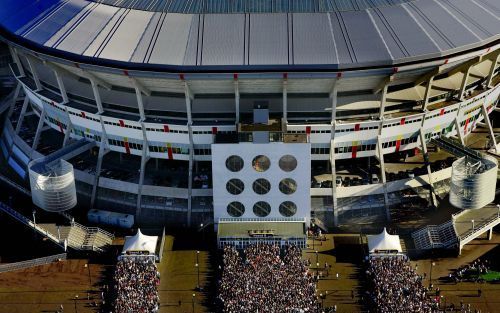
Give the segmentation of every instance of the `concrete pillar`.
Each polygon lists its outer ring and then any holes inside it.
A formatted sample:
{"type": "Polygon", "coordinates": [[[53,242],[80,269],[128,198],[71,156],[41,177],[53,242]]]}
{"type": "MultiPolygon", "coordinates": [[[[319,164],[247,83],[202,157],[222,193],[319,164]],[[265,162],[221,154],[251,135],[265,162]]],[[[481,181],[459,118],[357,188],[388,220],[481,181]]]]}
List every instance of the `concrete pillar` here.
{"type": "Polygon", "coordinates": [[[91,202],[91,209],[94,208],[96,198],[101,169],[104,155],[108,152],[107,145],[105,142],[105,136],[101,136],[101,142],[99,148],[98,156],[95,175],[94,179],[94,183],[92,187],[91,202]]]}
{"type": "Polygon", "coordinates": [[[143,145],[141,160],[139,181],[138,188],[137,201],[136,214],[136,218],[140,217],[142,206],[142,187],[143,187],[146,168],[147,163],[149,159],[147,145],[143,145]]]}
{"type": "Polygon", "coordinates": [[[493,228],[491,228],[488,230],[487,237],[488,235],[488,240],[492,240],[493,234],[493,228]]]}
{"type": "MultiPolygon", "coordinates": [[[[330,160],[332,175],[332,193],[333,209],[333,213],[334,227],[338,227],[339,225],[338,215],[339,215],[337,202],[336,189],[336,172],[335,151],[335,141],[334,137],[331,141],[330,148],[330,160]]],[[[332,136],[334,136],[334,129],[335,127],[333,125],[332,132],[332,136]]]]}
{"type": "Polygon", "coordinates": [[[37,148],[41,134],[44,123],[46,112],[45,108],[43,106],[41,111],[40,118],[38,124],[33,142],[31,147],[34,151],[37,148]]]}
{"type": "Polygon", "coordinates": [[[331,106],[331,120],[333,124],[335,123],[336,119],[336,110],[338,98],[338,80],[335,80],[333,85],[332,90],[330,94],[331,106]]]}
{"type": "Polygon", "coordinates": [[[25,77],[25,72],[16,49],[11,46],[9,46],[9,49],[14,62],[14,64],[15,62],[19,71],[20,77],[25,77]]]}
{"type": "Polygon", "coordinates": [[[19,116],[18,121],[16,125],[15,133],[18,134],[21,128],[26,112],[29,102],[29,98],[30,97],[26,96],[25,97],[21,111],[19,116]]]}
{"type": "Polygon", "coordinates": [[[492,139],[495,151],[497,154],[500,153],[499,149],[498,149],[494,131],[488,114],[487,109],[485,102],[484,101],[482,107],[482,111],[484,118],[484,120],[486,124],[490,134],[490,136],[492,139]]]}
{"type": "Polygon", "coordinates": [[[387,183],[385,171],[385,167],[384,156],[382,146],[382,142],[381,135],[377,135],[377,149],[378,157],[380,165],[380,172],[383,185],[384,193],[384,198],[386,218],[386,219],[389,223],[391,220],[389,204],[388,196],[387,191],[387,183]]]}
{"type": "Polygon", "coordinates": [[[42,90],[42,86],[40,81],[36,67],[34,65],[34,60],[32,57],[28,56],[27,57],[28,64],[32,73],[34,82],[35,82],[36,87],[36,91],[38,91],[42,90]]]}
{"type": "Polygon", "coordinates": [[[471,67],[472,66],[469,66],[464,73],[464,76],[462,80],[459,96],[459,98],[462,102],[464,100],[466,88],[467,87],[467,83],[471,67]]]}
{"type": "Polygon", "coordinates": [[[379,118],[382,119],[384,115],[385,111],[386,100],[388,87],[388,84],[386,83],[383,88],[381,92],[380,109],[379,118]]]}
{"type": "Polygon", "coordinates": [[[194,151],[194,147],[192,129],[192,120],[191,103],[193,96],[190,91],[188,85],[186,81],[184,81],[185,93],[186,108],[188,120],[188,130],[190,143],[189,154],[189,159],[188,192],[188,201],[187,224],[188,228],[191,226],[192,208],[192,177],[193,167],[194,151]]]}
{"type": "Polygon", "coordinates": [[[459,139],[461,143],[461,144],[465,146],[464,134],[463,136],[462,132],[462,128],[458,119],[458,116],[457,116],[454,121],[456,130],[457,136],[459,139]]]}
{"type": "Polygon", "coordinates": [[[428,152],[426,144],[425,134],[422,128],[420,128],[420,131],[419,135],[421,143],[422,150],[424,158],[424,162],[427,170],[430,188],[430,193],[431,205],[435,208],[436,208],[438,203],[437,198],[434,191],[432,173],[431,167],[430,165],[428,152]]]}
{"type": "Polygon", "coordinates": [[[91,84],[95,101],[97,105],[98,110],[98,114],[102,114],[104,111],[100,95],[98,88],[97,82],[94,81],[94,79],[90,79],[91,84]]]}
{"type": "Polygon", "coordinates": [[[288,82],[286,78],[283,81],[283,88],[282,92],[283,96],[283,119],[286,124],[287,122],[287,86],[288,82]]]}
{"type": "Polygon", "coordinates": [[[192,103],[192,96],[189,89],[188,83],[185,80],[184,83],[185,97],[186,109],[188,124],[191,125],[192,125],[192,107],[191,109],[192,103]]]}
{"type": "Polygon", "coordinates": [[[430,96],[430,93],[432,89],[433,79],[434,81],[434,76],[431,76],[429,79],[429,81],[427,83],[424,98],[424,103],[422,109],[424,111],[426,110],[429,100],[430,96]]]}
{"type": "Polygon", "coordinates": [[[239,82],[237,78],[234,80],[235,98],[235,121],[237,125],[240,121],[240,99],[239,86],[239,82]]]}
{"type": "Polygon", "coordinates": [[[57,81],[61,96],[63,99],[63,104],[68,103],[69,101],[65,87],[62,77],[58,72],[54,70],[54,73],[57,81]]]}
{"type": "Polygon", "coordinates": [[[192,149],[190,149],[189,158],[189,163],[188,184],[188,201],[187,222],[187,227],[191,227],[192,223],[192,190],[193,172],[194,154],[192,149]]]}
{"type": "Polygon", "coordinates": [[[494,87],[490,84],[492,84],[492,81],[493,77],[498,65],[498,63],[500,60],[500,54],[497,55],[497,56],[492,59],[492,65],[490,68],[489,74],[487,78],[487,87],[494,87]]]}
{"type": "Polygon", "coordinates": [[[63,141],[62,147],[64,147],[66,146],[68,142],[71,137],[71,133],[73,129],[73,127],[72,123],[68,123],[66,129],[66,130],[63,141]]]}
{"type": "Polygon", "coordinates": [[[145,121],[146,120],[143,103],[142,93],[138,86],[134,86],[135,91],[136,95],[137,102],[140,115],[141,122],[145,121]]]}
{"type": "Polygon", "coordinates": [[[8,116],[9,119],[13,113],[17,100],[19,97],[22,87],[21,83],[17,82],[16,87],[14,91],[13,97],[11,101],[11,102],[7,116],[8,116]]]}

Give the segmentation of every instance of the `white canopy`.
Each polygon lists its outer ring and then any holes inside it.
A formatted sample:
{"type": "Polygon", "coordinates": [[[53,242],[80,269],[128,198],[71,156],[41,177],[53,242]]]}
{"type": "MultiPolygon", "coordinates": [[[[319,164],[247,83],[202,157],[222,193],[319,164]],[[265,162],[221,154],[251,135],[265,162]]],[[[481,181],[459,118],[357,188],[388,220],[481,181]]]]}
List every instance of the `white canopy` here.
{"type": "Polygon", "coordinates": [[[126,254],[128,252],[141,252],[146,251],[151,254],[155,254],[158,236],[148,236],[141,233],[139,228],[135,236],[127,236],[125,242],[122,252],[122,254],[126,254]]]}
{"type": "Polygon", "coordinates": [[[378,251],[393,251],[402,252],[399,236],[397,235],[391,235],[387,233],[386,228],[384,228],[382,233],[375,235],[367,235],[368,243],[369,253],[375,253],[378,251]]]}

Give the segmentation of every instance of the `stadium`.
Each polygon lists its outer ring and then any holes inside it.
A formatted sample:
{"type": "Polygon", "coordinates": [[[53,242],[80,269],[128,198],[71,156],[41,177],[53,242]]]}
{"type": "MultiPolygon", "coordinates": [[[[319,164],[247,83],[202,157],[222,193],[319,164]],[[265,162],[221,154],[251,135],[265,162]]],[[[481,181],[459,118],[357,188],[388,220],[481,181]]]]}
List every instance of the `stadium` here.
{"type": "MultiPolygon", "coordinates": [[[[493,1],[383,1],[360,3],[356,1],[264,1],[260,3],[231,1],[89,1],[6,1],[1,12],[2,38],[8,47],[12,61],[8,66],[16,79],[14,100],[25,94],[24,101],[11,106],[1,145],[5,160],[26,184],[31,161],[53,152],[73,165],[79,206],[134,215],[137,225],[173,225],[189,227],[212,224],[224,218],[310,220],[311,216],[326,229],[355,222],[354,217],[365,215],[390,219],[389,207],[402,198],[401,191],[410,188],[434,205],[449,183],[450,174],[434,173],[430,166],[416,179],[414,173],[388,178],[383,159],[393,155],[413,155],[423,152],[432,140],[454,137],[462,141],[480,124],[492,125],[487,115],[494,111],[499,95],[498,63],[499,59],[498,4],[493,1]],[[350,183],[337,174],[347,162],[364,169],[365,174],[350,183]],[[256,155],[255,149],[269,152],[256,155]],[[256,162],[268,168],[255,168],[256,162]]],[[[74,198],[58,205],[60,211],[74,206],[74,198]]],[[[489,146],[497,146],[493,135],[489,146]]]]}
{"type": "MultiPolygon", "coordinates": [[[[460,281],[470,269],[488,272],[492,265],[464,246],[486,233],[489,242],[497,240],[493,230],[500,222],[498,193],[500,67],[500,5],[497,0],[48,0],[3,0],[0,6],[0,96],[0,178],[2,186],[16,192],[0,195],[0,213],[9,215],[60,249],[104,255],[114,249],[114,291],[108,293],[107,280],[101,291],[102,310],[107,309],[104,293],[112,299],[115,312],[164,312],[195,311],[195,301],[214,302],[206,307],[224,312],[292,311],[325,312],[324,299],[335,313],[338,307],[326,284],[342,284],[356,275],[350,267],[338,264],[342,254],[350,257],[366,246],[361,273],[367,277],[366,297],[342,307],[355,312],[364,304],[383,312],[440,312],[443,299],[433,287],[431,257],[429,282],[416,263],[408,261],[414,254],[453,248],[473,264],[448,276],[460,281]],[[181,285],[197,278],[195,291],[203,294],[203,287],[219,291],[216,297],[199,300],[192,289],[169,285],[178,272],[196,271],[179,280],[181,285]],[[195,267],[183,269],[190,262],[176,255],[171,233],[179,234],[185,247],[197,246],[195,267]],[[251,286],[264,286],[267,293],[252,294],[251,286]],[[202,249],[217,251],[218,263],[202,249]],[[345,253],[343,245],[356,248],[345,253]]],[[[465,260],[440,263],[439,276],[465,260]]],[[[70,295],[76,313],[79,295],[70,295]]],[[[66,259],[66,253],[43,264],[66,259]]],[[[88,309],[93,303],[87,290],[88,309]]],[[[89,261],[87,278],[92,280],[89,261]]]]}

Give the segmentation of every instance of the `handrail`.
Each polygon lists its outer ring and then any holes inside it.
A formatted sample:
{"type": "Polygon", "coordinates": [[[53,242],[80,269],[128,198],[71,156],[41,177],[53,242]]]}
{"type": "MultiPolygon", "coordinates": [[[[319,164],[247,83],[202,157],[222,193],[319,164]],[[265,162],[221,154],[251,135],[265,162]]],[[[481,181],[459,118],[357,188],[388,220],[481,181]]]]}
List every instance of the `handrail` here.
{"type": "Polygon", "coordinates": [[[95,229],[99,232],[105,235],[110,237],[112,239],[116,238],[115,237],[113,234],[98,227],[88,227],[78,223],[74,221],[74,219],[72,216],[65,212],[58,212],[62,215],[68,219],[71,223],[73,225],[87,232],[93,231],[95,229]]]}
{"type": "Polygon", "coordinates": [[[60,260],[67,260],[67,253],[58,254],[29,260],[19,262],[4,264],[0,265],[0,273],[19,270],[36,266],[48,264],[60,260]]]}
{"type": "Polygon", "coordinates": [[[465,241],[463,240],[467,239],[474,234],[483,230],[486,228],[488,228],[494,221],[499,220],[500,222],[500,217],[497,212],[494,215],[489,218],[484,222],[480,224],[479,223],[479,227],[475,227],[464,234],[464,236],[459,236],[460,240],[461,241],[465,241]]]}
{"type": "Polygon", "coordinates": [[[11,180],[7,177],[1,174],[0,175],[0,180],[9,185],[13,187],[19,191],[31,197],[31,192],[27,189],[22,186],[11,180]]]}
{"type": "Polygon", "coordinates": [[[20,222],[39,232],[41,234],[52,240],[54,242],[60,246],[62,246],[63,243],[53,234],[49,232],[45,229],[39,226],[32,221],[26,217],[2,202],[0,202],[0,210],[1,210],[8,214],[20,222]]]}

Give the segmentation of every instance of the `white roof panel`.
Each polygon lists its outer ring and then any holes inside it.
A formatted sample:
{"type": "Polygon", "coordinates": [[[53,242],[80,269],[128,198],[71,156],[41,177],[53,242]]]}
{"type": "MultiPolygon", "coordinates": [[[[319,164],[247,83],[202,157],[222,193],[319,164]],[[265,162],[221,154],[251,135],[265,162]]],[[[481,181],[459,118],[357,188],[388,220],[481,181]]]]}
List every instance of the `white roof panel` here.
{"type": "Polygon", "coordinates": [[[130,10],[125,15],[123,19],[117,23],[117,28],[113,29],[113,34],[109,38],[99,55],[102,58],[124,61],[129,61],[133,53],[137,47],[138,43],[154,13],[150,12],[134,10],[130,10]]]}
{"type": "Polygon", "coordinates": [[[165,20],[162,25],[157,38],[153,39],[151,44],[154,48],[152,53],[149,59],[149,63],[164,64],[182,64],[186,50],[190,28],[193,16],[193,15],[188,14],[168,13],[165,20]]]}
{"type": "Polygon", "coordinates": [[[203,27],[202,55],[201,56],[202,64],[207,65],[238,65],[244,63],[244,31],[245,15],[241,14],[212,14],[205,15],[203,27]]]}
{"type": "Polygon", "coordinates": [[[338,64],[338,56],[331,22],[328,13],[317,14],[313,13],[303,13],[301,14],[293,14],[293,21],[294,25],[293,34],[293,55],[295,64],[338,64]]]}
{"type": "Polygon", "coordinates": [[[250,14],[250,21],[249,48],[249,64],[255,64],[259,65],[266,64],[287,64],[291,63],[288,53],[288,27],[287,14],[250,14]]]}

